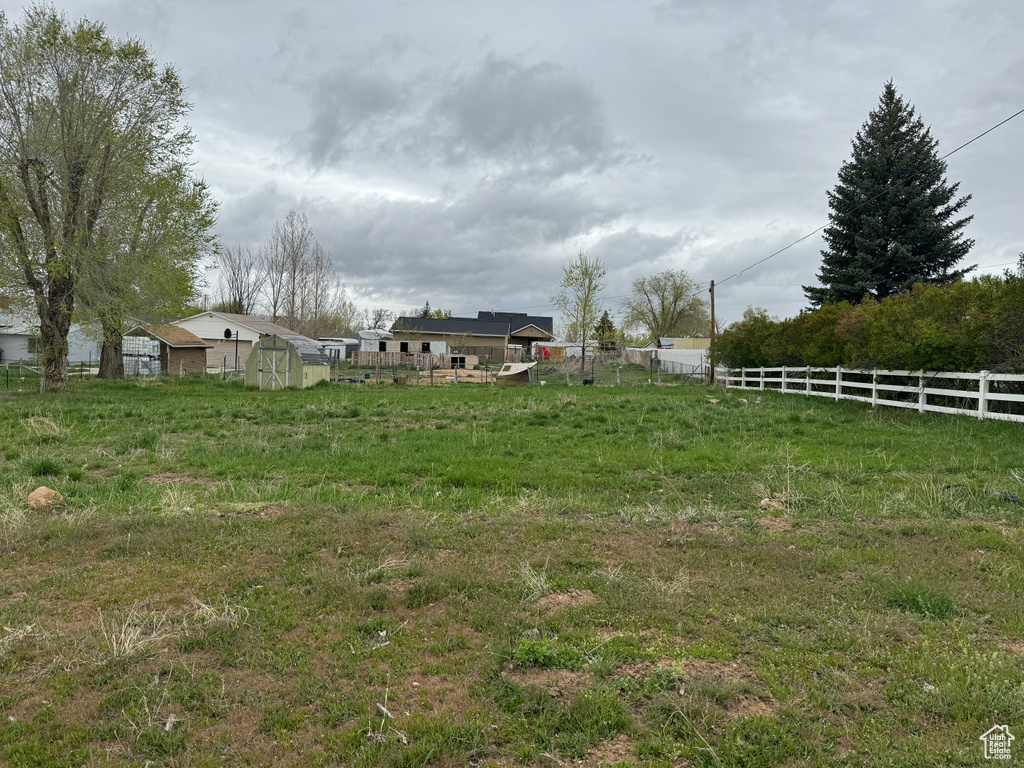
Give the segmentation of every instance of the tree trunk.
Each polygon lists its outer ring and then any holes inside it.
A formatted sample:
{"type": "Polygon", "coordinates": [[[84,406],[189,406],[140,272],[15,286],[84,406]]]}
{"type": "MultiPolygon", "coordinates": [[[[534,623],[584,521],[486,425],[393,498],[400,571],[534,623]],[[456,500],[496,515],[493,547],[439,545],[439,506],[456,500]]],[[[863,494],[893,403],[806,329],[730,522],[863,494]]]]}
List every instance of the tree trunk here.
{"type": "Polygon", "coordinates": [[[123,324],[116,310],[107,310],[99,313],[103,335],[98,374],[98,379],[116,380],[123,379],[125,375],[123,360],[123,324]]]}
{"type": "Polygon", "coordinates": [[[113,336],[109,335],[105,328],[104,332],[99,365],[98,378],[110,380],[123,379],[125,375],[123,360],[123,338],[120,332],[116,332],[113,336]]]}
{"type": "Polygon", "coordinates": [[[68,337],[73,309],[73,281],[67,278],[56,277],[51,279],[49,295],[37,301],[40,320],[41,340],[42,376],[40,386],[41,393],[52,392],[68,392],[68,337]]]}

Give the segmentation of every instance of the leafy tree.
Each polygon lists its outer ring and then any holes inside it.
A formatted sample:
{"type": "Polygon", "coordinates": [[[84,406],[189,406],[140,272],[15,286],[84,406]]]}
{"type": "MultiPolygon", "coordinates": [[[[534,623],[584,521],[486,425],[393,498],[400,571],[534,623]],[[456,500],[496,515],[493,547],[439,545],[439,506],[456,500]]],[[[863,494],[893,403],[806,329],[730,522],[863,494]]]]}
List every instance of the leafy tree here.
{"type": "Polygon", "coordinates": [[[828,195],[830,225],[823,231],[827,248],[822,251],[823,263],[817,277],[822,286],[804,286],[805,293],[813,306],[839,301],[860,302],[866,295],[876,300],[908,290],[916,283],[948,284],[959,279],[975,267],[955,268],[975,244],[962,233],[972,216],[958,217],[971,196],[957,197],[958,183],[950,185],[945,178],[946,164],[937,154],[937,143],[909,103],[904,102],[891,81],[886,84],[878,105],[854,137],[852,158],[841,166],[838,184],[828,195]]]}
{"type": "Polygon", "coordinates": [[[122,205],[160,169],[185,160],[194,138],[179,122],[189,109],[176,70],[158,66],[142,42],[109,38],[102,24],[85,20],[73,24],[50,6],[33,6],[25,11],[21,24],[12,24],[0,13],[0,269],[7,275],[16,274],[33,298],[41,325],[42,391],[67,391],[68,334],[84,270],[105,255],[97,241],[98,227],[123,215],[122,205]]]}
{"type": "Polygon", "coordinates": [[[594,337],[598,344],[598,348],[602,351],[611,351],[615,349],[619,333],[611,319],[606,309],[594,329],[594,337]]]}
{"type": "Polygon", "coordinates": [[[216,207],[204,183],[193,178],[187,165],[177,164],[145,180],[130,194],[125,194],[94,231],[93,257],[83,263],[79,279],[79,298],[87,316],[98,321],[102,334],[99,378],[118,379],[124,376],[122,346],[123,336],[132,321],[138,319],[157,321],[180,314],[194,297],[201,257],[212,253],[214,245],[213,230],[216,207]]]}
{"type": "Polygon", "coordinates": [[[563,266],[563,275],[558,292],[551,297],[551,302],[563,315],[567,324],[567,340],[579,344],[581,349],[581,373],[585,371],[585,362],[590,330],[594,328],[598,319],[598,313],[601,309],[598,295],[604,286],[603,281],[607,271],[605,265],[598,259],[589,257],[581,248],[576,258],[563,266]]]}
{"type": "Polygon", "coordinates": [[[647,340],[656,341],[661,337],[684,337],[708,332],[710,325],[708,303],[699,287],[684,270],[668,270],[657,274],[637,279],[633,282],[631,294],[623,301],[622,307],[624,314],[623,327],[642,330],[647,333],[647,340]]]}

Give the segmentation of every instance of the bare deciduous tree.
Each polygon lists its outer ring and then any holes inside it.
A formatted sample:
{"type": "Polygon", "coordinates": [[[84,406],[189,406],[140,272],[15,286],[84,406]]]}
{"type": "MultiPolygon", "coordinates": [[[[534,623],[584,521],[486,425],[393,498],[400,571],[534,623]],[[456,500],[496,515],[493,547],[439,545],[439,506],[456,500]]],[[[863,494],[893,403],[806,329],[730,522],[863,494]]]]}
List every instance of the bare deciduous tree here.
{"type": "Polygon", "coordinates": [[[249,246],[238,244],[222,248],[218,261],[219,273],[218,285],[219,303],[223,310],[239,314],[251,314],[256,311],[267,279],[264,263],[259,252],[253,251],[249,246]]]}
{"type": "Polygon", "coordinates": [[[312,338],[322,337],[329,332],[348,332],[355,320],[356,311],[348,297],[344,286],[338,278],[330,255],[317,240],[305,215],[291,210],[283,221],[276,223],[268,239],[262,247],[260,260],[264,276],[264,294],[272,320],[312,338]]]}
{"type": "Polygon", "coordinates": [[[384,329],[391,325],[394,321],[395,317],[393,312],[383,307],[378,307],[374,308],[369,308],[364,311],[363,320],[365,326],[369,329],[384,329]]]}

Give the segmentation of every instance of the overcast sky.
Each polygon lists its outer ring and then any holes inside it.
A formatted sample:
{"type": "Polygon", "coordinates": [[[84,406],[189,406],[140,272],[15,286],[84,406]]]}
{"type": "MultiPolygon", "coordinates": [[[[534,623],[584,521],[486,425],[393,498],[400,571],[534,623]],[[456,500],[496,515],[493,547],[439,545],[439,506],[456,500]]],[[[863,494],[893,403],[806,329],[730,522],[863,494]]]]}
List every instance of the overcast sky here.
{"type": "MultiPolygon", "coordinates": [[[[105,22],[113,34],[141,37],[160,61],[176,65],[189,89],[198,169],[219,199],[221,241],[257,245],[290,209],[305,212],[360,307],[382,304],[398,311],[429,302],[462,313],[505,308],[545,314],[563,263],[583,248],[609,265],[605,295],[612,310],[637,276],[682,267],[699,281],[722,280],[827,222],[827,195],[854,136],[891,77],[947,152],[1024,107],[1024,4],[1018,0],[895,2],[891,0],[685,0],[494,2],[444,0],[290,2],[195,0],[67,1],[57,7],[105,22]]],[[[973,197],[968,235],[977,241],[969,261],[997,273],[1024,248],[1020,237],[1023,115],[949,159],[948,177],[973,197]]],[[[720,285],[717,307],[724,321],[736,320],[750,303],[787,317],[806,305],[800,285],[814,282],[822,239],[817,235],[764,264],[720,285]]],[[[22,4],[0,0],[0,9],[17,18],[22,4]]]]}

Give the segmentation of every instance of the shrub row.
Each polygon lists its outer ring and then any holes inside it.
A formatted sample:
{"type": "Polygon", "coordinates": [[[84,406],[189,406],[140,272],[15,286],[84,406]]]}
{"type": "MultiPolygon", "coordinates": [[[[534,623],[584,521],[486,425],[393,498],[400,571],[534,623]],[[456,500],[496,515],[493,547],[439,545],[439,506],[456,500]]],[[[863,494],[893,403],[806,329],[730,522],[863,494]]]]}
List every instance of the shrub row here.
{"type": "Polygon", "coordinates": [[[721,333],[711,351],[712,361],[732,368],[770,366],[807,366],[922,370],[1024,372],[1024,270],[1001,277],[985,276],[943,287],[918,285],[908,292],[879,301],[867,300],[862,304],[836,303],[783,320],[769,317],[765,310],[748,308],[742,320],[721,333]]]}

